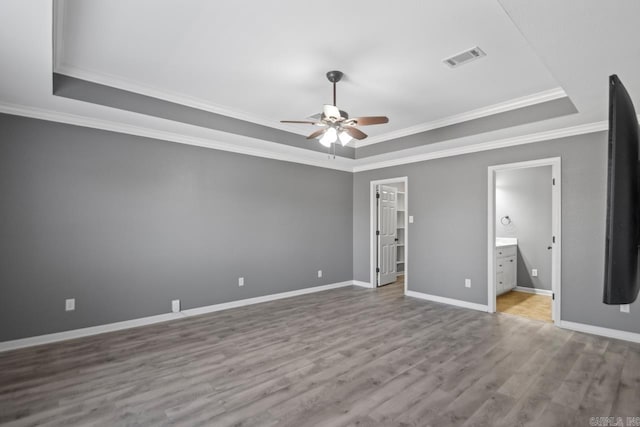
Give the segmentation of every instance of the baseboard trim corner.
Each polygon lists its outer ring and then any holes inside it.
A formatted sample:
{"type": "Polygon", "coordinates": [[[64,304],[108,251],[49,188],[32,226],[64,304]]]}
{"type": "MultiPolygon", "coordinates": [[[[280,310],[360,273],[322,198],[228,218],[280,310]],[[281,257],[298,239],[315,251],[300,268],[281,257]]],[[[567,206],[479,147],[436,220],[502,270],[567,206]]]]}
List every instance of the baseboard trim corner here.
{"type": "Polygon", "coordinates": [[[479,311],[488,312],[488,306],[486,305],[469,302],[466,301],[437,296],[424,293],[408,290],[404,293],[407,296],[430,301],[435,302],[446,304],[479,311]]]}
{"type": "Polygon", "coordinates": [[[517,286],[514,290],[522,292],[540,295],[551,296],[553,292],[550,290],[532,288],[517,286]]]}
{"type": "Polygon", "coordinates": [[[614,329],[596,326],[580,323],[562,320],[561,319],[558,326],[565,329],[602,336],[617,339],[628,341],[636,343],[640,343],[640,333],[636,333],[614,329]]]}
{"type": "Polygon", "coordinates": [[[159,323],[218,311],[292,297],[344,287],[351,286],[354,281],[347,281],[301,289],[287,292],[240,300],[224,303],[190,309],[175,313],[167,313],[124,321],[90,327],[30,337],[8,341],[0,342],[0,352],[47,344],[127,329],[159,323]]]}
{"type": "Polygon", "coordinates": [[[353,280],[353,283],[351,283],[355,286],[372,289],[374,287],[370,284],[372,283],[361,281],[353,280]]]}

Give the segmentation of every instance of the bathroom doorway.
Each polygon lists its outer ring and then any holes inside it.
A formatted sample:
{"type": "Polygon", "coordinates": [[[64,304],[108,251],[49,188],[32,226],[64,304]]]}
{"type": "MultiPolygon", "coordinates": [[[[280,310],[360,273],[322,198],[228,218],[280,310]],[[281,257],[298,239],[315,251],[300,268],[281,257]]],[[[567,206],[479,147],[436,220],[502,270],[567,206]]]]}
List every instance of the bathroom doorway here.
{"type": "Polygon", "coordinates": [[[560,316],[560,158],[553,158],[494,166],[489,167],[488,230],[488,302],[489,312],[501,312],[558,324],[560,316]]]}

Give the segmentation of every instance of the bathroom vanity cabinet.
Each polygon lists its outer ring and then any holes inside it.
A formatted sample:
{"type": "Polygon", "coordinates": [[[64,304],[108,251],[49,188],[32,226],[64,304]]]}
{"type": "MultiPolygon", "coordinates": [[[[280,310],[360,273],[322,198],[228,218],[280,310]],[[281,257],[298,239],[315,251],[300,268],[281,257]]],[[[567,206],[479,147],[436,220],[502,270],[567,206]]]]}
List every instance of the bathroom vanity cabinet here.
{"type": "Polygon", "coordinates": [[[509,291],[516,287],[517,269],[517,245],[502,245],[496,247],[496,295],[499,295],[509,291]]]}

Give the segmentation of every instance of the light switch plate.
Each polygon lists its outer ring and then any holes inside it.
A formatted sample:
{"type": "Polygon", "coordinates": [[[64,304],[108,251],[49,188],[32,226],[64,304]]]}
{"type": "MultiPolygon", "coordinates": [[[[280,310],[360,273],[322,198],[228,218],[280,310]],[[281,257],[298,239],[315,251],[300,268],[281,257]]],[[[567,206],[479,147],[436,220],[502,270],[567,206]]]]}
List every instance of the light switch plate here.
{"type": "Polygon", "coordinates": [[[323,273],[322,274],[322,270],[318,270],[317,277],[320,278],[321,278],[323,273]]]}
{"type": "Polygon", "coordinates": [[[630,305],[628,304],[623,304],[621,305],[620,306],[620,311],[624,313],[630,313],[630,305]]]}
{"type": "Polygon", "coordinates": [[[74,311],[75,309],[75,299],[73,298],[71,299],[66,299],[65,302],[65,311],[74,311]]]}
{"type": "Polygon", "coordinates": [[[240,287],[244,286],[244,277],[239,277],[238,282],[238,286],[240,287]]]}
{"type": "Polygon", "coordinates": [[[414,222],[414,218],[411,214],[409,217],[409,223],[413,223],[414,222]]]}
{"type": "Polygon", "coordinates": [[[471,286],[471,279],[465,279],[465,286],[466,288],[470,288],[471,286]]]}
{"type": "Polygon", "coordinates": [[[538,270],[536,269],[532,269],[532,277],[537,277],[538,275],[538,270]]]}

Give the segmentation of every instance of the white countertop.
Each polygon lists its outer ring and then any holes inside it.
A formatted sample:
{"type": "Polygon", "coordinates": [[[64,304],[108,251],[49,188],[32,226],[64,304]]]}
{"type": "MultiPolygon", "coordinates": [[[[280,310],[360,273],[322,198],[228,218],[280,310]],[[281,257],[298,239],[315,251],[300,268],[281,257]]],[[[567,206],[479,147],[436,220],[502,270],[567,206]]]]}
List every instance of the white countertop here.
{"type": "Polygon", "coordinates": [[[513,238],[497,237],[496,240],[496,247],[501,247],[508,246],[517,245],[517,238],[513,238]]]}

